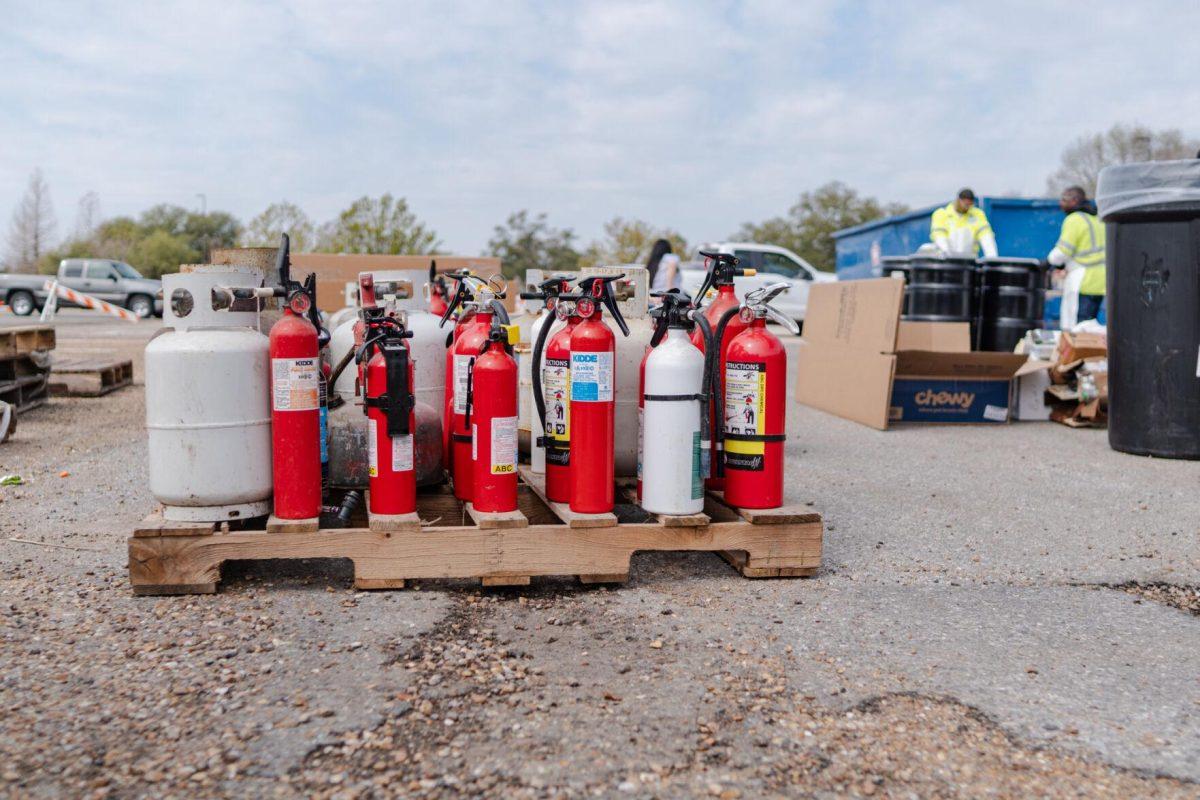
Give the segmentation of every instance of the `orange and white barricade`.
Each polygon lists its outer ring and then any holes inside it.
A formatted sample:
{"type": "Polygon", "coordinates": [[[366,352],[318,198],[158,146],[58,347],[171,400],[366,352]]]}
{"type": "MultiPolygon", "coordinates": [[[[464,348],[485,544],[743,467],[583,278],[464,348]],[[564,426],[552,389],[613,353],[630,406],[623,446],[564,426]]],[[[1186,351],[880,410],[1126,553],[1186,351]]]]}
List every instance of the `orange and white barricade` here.
{"type": "Polygon", "coordinates": [[[84,293],[78,292],[60,284],[57,280],[47,280],[44,285],[44,289],[49,294],[41,312],[41,321],[46,322],[53,318],[57,308],[59,297],[79,306],[121,318],[131,322],[137,322],[137,316],[131,312],[84,293]]]}

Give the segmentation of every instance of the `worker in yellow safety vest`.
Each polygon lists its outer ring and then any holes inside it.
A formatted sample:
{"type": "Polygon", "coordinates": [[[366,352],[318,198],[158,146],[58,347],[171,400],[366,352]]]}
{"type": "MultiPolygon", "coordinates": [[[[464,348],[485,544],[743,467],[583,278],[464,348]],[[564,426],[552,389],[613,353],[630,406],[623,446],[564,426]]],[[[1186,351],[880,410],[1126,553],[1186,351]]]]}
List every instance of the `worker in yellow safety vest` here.
{"type": "Polygon", "coordinates": [[[1065,269],[1060,320],[1062,330],[1071,330],[1077,323],[1097,318],[1106,293],[1106,237],[1104,224],[1097,219],[1095,206],[1086,197],[1085,191],[1079,185],[1065,189],[1060,198],[1060,207],[1066,215],[1061,228],[1060,237],[1046,259],[1048,265],[1065,269]]]}
{"type": "Polygon", "coordinates": [[[994,232],[983,211],[976,206],[976,196],[970,188],[964,188],[959,191],[956,199],[944,207],[934,210],[931,220],[931,240],[942,254],[949,256],[976,258],[981,250],[985,258],[998,256],[994,232]]]}

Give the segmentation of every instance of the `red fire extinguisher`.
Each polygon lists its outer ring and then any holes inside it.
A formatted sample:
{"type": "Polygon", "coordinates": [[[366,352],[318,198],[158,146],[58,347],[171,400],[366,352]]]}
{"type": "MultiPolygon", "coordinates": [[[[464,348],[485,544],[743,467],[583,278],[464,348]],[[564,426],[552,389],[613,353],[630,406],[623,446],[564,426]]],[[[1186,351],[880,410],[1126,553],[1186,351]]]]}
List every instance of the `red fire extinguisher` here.
{"type": "Polygon", "coordinates": [[[575,310],[582,320],[572,331],[569,341],[571,365],[570,378],[571,455],[569,469],[571,487],[570,508],[577,513],[603,513],[612,511],[614,504],[614,419],[616,390],[615,381],[615,336],[602,318],[602,308],[606,306],[624,335],[629,336],[629,329],[619,310],[611,284],[625,275],[620,274],[608,277],[592,276],[579,281],[575,310]]]}
{"type": "MultiPolygon", "coordinates": [[[[722,394],[725,371],[726,351],[730,342],[747,327],[738,314],[740,303],[735,292],[734,279],[740,276],[754,276],[757,272],[752,268],[738,267],[739,259],[734,255],[725,253],[701,251],[701,255],[708,260],[708,272],[695,298],[696,305],[701,304],[710,288],[716,288],[716,296],[704,307],[703,314],[715,336],[724,318],[725,326],[719,337],[719,362],[714,362],[718,383],[713,389],[718,394],[722,394]]],[[[724,488],[724,480],[717,469],[712,472],[706,483],[707,489],[720,490],[724,488]]],[[[698,326],[692,333],[692,341],[702,352],[706,350],[705,338],[698,326]]],[[[714,419],[710,438],[715,449],[720,440],[715,434],[719,421],[714,419]]],[[[719,465],[722,455],[714,449],[711,453],[710,462],[714,465],[719,465]]]]}
{"type": "Polygon", "coordinates": [[[716,435],[724,440],[725,500],[732,506],[746,508],[775,508],[783,504],[787,360],[783,344],[765,325],[767,316],[796,335],[800,332],[795,322],[769,305],[771,299],[787,288],[788,284],[778,283],[748,293],[739,314],[746,327],[730,343],[725,353],[724,390],[718,397],[723,424],[716,435]]]}
{"type": "Polygon", "coordinates": [[[414,465],[415,400],[413,393],[413,364],[405,339],[412,335],[396,317],[390,317],[384,308],[363,308],[366,330],[365,340],[357,355],[359,362],[365,362],[364,411],[368,417],[369,491],[369,509],[375,515],[395,515],[413,513],[416,509],[416,475],[414,465]]]}
{"type": "Polygon", "coordinates": [[[429,276],[429,281],[427,288],[430,313],[440,317],[445,313],[449,294],[445,278],[443,275],[438,274],[436,267],[436,260],[431,260],[429,276]]]}
{"type": "Polygon", "coordinates": [[[449,278],[455,281],[455,288],[449,304],[443,302],[439,327],[444,327],[445,323],[452,317],[456,309],[461,310],[452,330],[447,337],[446,347],[444,387],[445,398],[442,416],[442,442],[443,466],[448,472],[452,470],[452,460],[451,433],[454,404],[454,347],[459,337],[473,316],[473,312],[462,306],[464,300],[469,299],[469,294],[462,282],[470,275],[469,271],[459,270],[445,273],[440,278],[449,278]]]}
{"type": "Polygon", "coordinates": [[[548,501],[568,503],[571,495],[569,467],[570,459],[570,336],[582,319],[575,312],[575,302],[565,299],[570,279],[559,276],[540,283],[540,296],[545,299],[546,305],[565,324],[551,335],[552,321],[548,320],[541,326],[531,354],[531,372],[536,410],[541,424],[540,444],[546,449],[545,489],[548,501]]]}
{"type": "Polygon", "coordinates": [[[502,324],[509,324],[507,312],[499,298],[503,297],[505,286],[470,275],[459,281],[459,289],[442,320],[446,320],[459,304],[474,314],[465,324],[460,318],[459,327],[463,330],[457,335],[453,348],[452,376],[453,394],[452,405],[449,409],[451,420],[450,438],[452,479],[455,496],[462,501],[472,501],[473,467],[473,441],[467,417],[468,401],[472,368],[489,336],[493,318],[499,318],[502,324]]]}
{"type": "Polygon", "coordinates": [[[319,339],[318,328],[306,317],[315,306],[315,274],[303,285],[290,278],[290,239],[283,233],[276,264],[280,285],[276,293],[287,298],[283,316],[272,326],[269,337],[269,351],[271,364],[272,418],[272,451],[274,494],[274,515],[281,520],[318,519],[321,506],[321,421],[319,339]]]}
{"type": "Polygon", "coordinates": [[[509,512],[517,509],[517,435],[518,413],[518,369],[512,353],[512,345],[519,341],[519,328],[499,324],[499,318],[493,317],[488,337],[475,360],[471,372],[467,414],[474,444],[473,461],[472,505],[479,512],[509,512]]]}

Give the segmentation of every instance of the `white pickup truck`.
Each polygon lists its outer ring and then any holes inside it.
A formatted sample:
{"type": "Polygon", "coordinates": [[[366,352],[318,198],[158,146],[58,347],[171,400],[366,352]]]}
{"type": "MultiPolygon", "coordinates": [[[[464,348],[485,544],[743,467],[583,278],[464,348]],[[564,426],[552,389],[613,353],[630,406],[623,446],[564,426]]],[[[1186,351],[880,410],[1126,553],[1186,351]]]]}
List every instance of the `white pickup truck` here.
{"type": "MultiPolygon", "coordinates": [[[[756,275],[735,278],[735,289],[739,297],[744,297],[746,292],[762,286],[786,281],[790,287],[771,302],[775,308],[799,322],[803,322],[807,306],[809,287],[814,283],[837,281],[836,274],[819,271],[790,250],[772,245],[738,242],[718,242],[701,245],[700,251],[729,253],[739,257],[739,266],[756,269],[756,275]]],[[[697,254],[695,261],[682,264],[682,290],[693,296],[699,289],[704,277],[704,258],[697,254]]]]}

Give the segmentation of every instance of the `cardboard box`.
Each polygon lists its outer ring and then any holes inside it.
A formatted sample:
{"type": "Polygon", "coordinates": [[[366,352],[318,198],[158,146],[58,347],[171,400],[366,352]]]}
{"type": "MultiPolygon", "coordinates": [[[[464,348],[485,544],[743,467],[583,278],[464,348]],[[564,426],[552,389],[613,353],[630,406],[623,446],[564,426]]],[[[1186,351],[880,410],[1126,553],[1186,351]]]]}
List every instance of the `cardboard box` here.
{"type": "Polygon", "coordinates": [[[1030,360],[1018,369],[1015,378],[1016,382],[1015,401],[1013,408],[1012,419],[1020,421],[1050,421],[1053,406],[1046,401],[1046,392],[1052,387],[1051,376],[1052,362],[1048,360],[1030,360]]]}
{"type": "Polygon", "coordinates": [[[960,422],[1007,423],[1013,401],[1014,374],[1027,358],[1013,353],[971,353],[968,323],[925,323],[900,320],[904,284],[889,278],[812,285],[798,359],[796,397],[799,402],[884,431],[891,422],[960,422]]]}
{"type": "MultiPolygon", "coordinates": [[[[436,262],[438,273],[467,267],[484,277],[501,273],[501,260],[493,257],[476,258],[446,255],[375,255],[353,254],[305,253],[291,255],[294,276],[299,277],[312,272],[317,273],[317,304],[321,310],[332,313],[344,307],[344,291],[346,282],[356,282],[359,273],[374,270],[428,270],[431,260],[436,262]]],[[[515,306],[515,298],[520,289],[514,281],[504,305],[511,311],[515,306]]]]}
{"type": "Polygon", "coordinates": [[[1057,352],[1057,360],[1060,365],[1065,365],[1082,360],[1094,357],[1107,355],[1106,335],[1091,333],[1073,333],[1065,332],[1059,337],[1057,352]]]}

